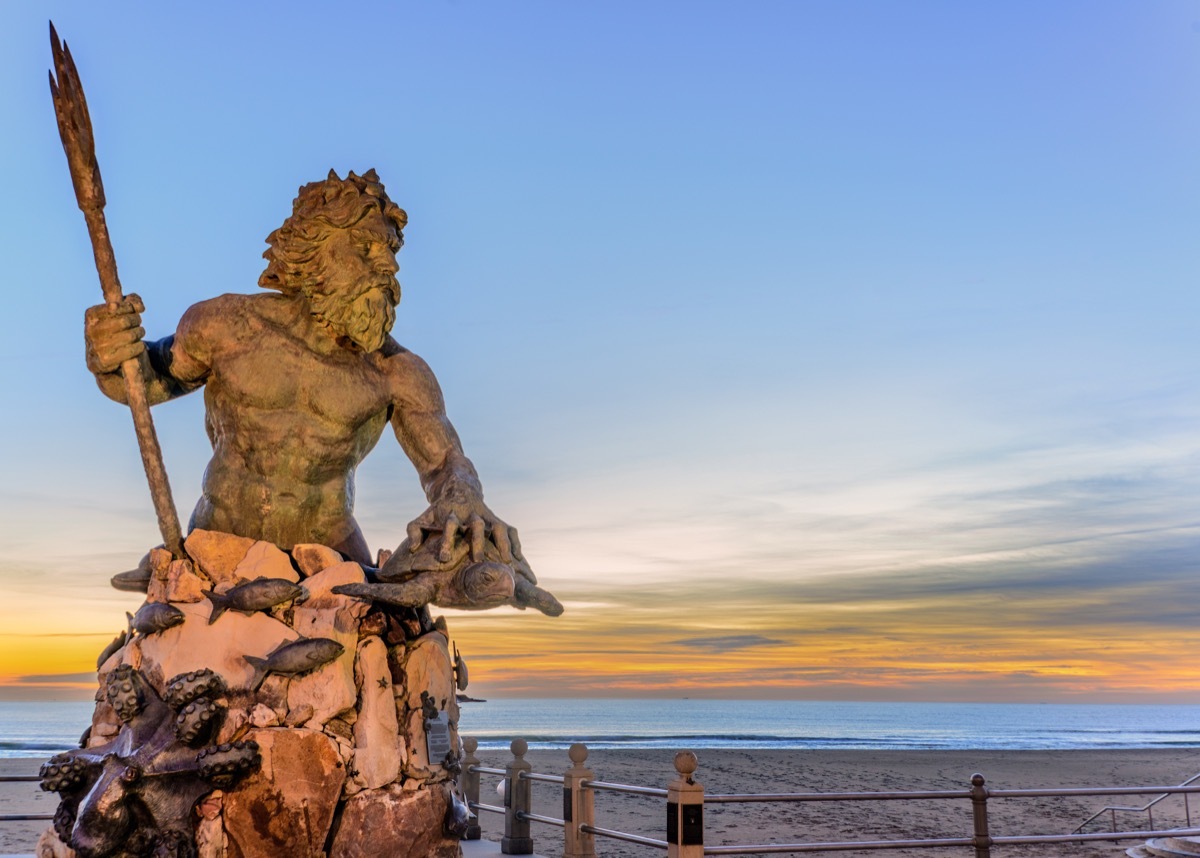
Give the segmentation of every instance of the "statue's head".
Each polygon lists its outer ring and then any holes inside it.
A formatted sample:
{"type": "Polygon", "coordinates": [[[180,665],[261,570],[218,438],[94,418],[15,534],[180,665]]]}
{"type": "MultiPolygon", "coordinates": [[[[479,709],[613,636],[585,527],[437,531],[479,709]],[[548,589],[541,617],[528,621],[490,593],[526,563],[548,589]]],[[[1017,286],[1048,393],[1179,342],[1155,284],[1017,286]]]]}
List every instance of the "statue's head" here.
{"type": "Polygon", "coordinates": [[[395,255],[403,244],[402,230],[407,223],[406,212],[389,199],[374,169],[360,177],[351,171],[343,181],[332,169],[325,180],[302,186],[293,204],[293,214],[267,238],[269,246],[262,256],[269,262],[258,285],[307,298],[314,316],[337,336],[368,352],[380,348],[392,326],[400,296],[395,255]]]}

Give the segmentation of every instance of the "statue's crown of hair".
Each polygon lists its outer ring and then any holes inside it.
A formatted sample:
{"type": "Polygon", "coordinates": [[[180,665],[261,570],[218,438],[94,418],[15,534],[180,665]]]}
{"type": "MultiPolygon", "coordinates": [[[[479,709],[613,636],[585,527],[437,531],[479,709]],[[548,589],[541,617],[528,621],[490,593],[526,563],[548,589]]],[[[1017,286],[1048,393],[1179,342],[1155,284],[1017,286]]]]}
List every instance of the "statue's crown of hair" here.
{"type": "Polygon", "coordinates": [[[309,217],[334,204],[341,198],[352,196],[366,196],[380,200],[380,209],[402,229],[407,223],[407,214],[387,197],[386,191],[373,167],[361,176],[351,170],[343,180],[331,168],[325,180],[311,183],[300,187],[293,205],[293,216],[302,218],[309,217]]]}

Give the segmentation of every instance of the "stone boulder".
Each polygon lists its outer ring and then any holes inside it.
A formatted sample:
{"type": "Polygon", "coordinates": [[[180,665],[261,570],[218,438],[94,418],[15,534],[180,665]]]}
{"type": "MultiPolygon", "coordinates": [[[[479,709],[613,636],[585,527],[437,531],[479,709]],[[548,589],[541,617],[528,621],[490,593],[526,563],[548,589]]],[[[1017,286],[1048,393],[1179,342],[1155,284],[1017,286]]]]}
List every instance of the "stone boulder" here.
{"type": "Polygon", "coordinates": [[[396,781],[403,761],[404,747],[401,740],[385,645],[379,637],[369,637],[359,643],[355,674],[359,686],[358,715],[353,727],[355,779],[360,787],[374,789],[396,781]]]}
{"type": "Polygon", "coordinates": [[[215,789],[209,796],[196,805],[195,811],[198,818],[195,835],[197,850],[197,858],[227,858],[227,839],[221,819],[223,804],[223,792],[215,789]]]}
{"type": "Polygon", "coordinates": [[[458,841],[444,832],[444,821],[449,801],[448,788],[441,786],[414,791],[406,790],[397,783],[383,788],[363,791],[346,800],[332,840],[328,858],[460,858],[462,853],[458,841]]]}
{"type": "Polygon", "coordinates": [[[344,558],[336,550],[323,545],[309,544],[295,545],[291,552],[293,560],[298,568],[302,577],[308,578],[332,566],[344,562],[344,558]]]}
{"type": "Polygon", "coordinates": [[[186,537],[184,545],[186,553],[195,563],[206,577],[215,584],[233,580],[234,571],[246,556],[251,547],[255,545],[255,540],[226,533],[195,529],[186,537]]]}
{"type": "Polygon", "coordinates": [[[247,551],[243,558],[234,569],[233,578],[251,581],[259,577],[284,579],[294,583],[299,581],[299,576],[287,554],[276,546],[266,542],[259,541],[254,543],[247,551]]]}
{"type": "Polygon", "coordinates": [[[289,710],[297,710],[306,705],[311,706],[315,712],[306,726],[318,728],[340,713],[354,707],[358,695],[353,675],[358,642],[358,624],[369,609],[369,604],[361,600],[332,593],[333,586],[366,581],[362,568],[357,563],[343,562],[306,579],[304,586],[310,595],[304,603],[294,608],[292,626],[302,637],[332,639],[343,645],[343,653],[332,662],[306,675],[294,678],[289,686],[287,702],[289,710]]]}
{"type": "Polygon", "coordinates": [[[271,728],[250,731],[247,736],[258,743],[262,758],[261,768],[237,788],[224,794],[224,826],[227,836],[226,852],[229,858],[324,858],[324,847],[346,776],[346,771],[333,740],[318,731],[289,728],[271,728]]]}
{"type": "Polygon", "coordinates": [[[442,765],[442,760],[429,760],[425,724],[424,700],[429,697],[438,711],[445,712],[450,723],[450,735],[451,747],[457,747],[457,724],[459,713],[453,675],[453,665],[446,637],[440,632],[433,630],[408,645],[407,657],[403,663],[404,679],[404,697],[397,699],[397,710],[403,724],[407,758],[404,771],[406,776],[422,780],[446,780],[451,775],[442,765]]]}
{"type": "Polygon", "coordinates": [[[453,674],[453,664],[446,637],[439,632],[431,632],[419,638],[410,648],[405,666],[405,687],[407,691],[406,705],[410,710],[422,708],[422,696],[425,692],[433,699],[439,710],[446,710],[456,698],[453,674]]]}
{"type": "Polygon", "coordinates": [[[45,830],[39,838],[35,847],[35,858],[77,858],[77,853],[60,839],[52,827],[45,830]]]}
{"type": "Polygon", "coordinates": [[[147,593],[147,602],[199,602],[204,598],[201,590],[209,586],[196,573],[191,560],[173,560],[162,570],[152,566],[152,573],[147,593]]]}

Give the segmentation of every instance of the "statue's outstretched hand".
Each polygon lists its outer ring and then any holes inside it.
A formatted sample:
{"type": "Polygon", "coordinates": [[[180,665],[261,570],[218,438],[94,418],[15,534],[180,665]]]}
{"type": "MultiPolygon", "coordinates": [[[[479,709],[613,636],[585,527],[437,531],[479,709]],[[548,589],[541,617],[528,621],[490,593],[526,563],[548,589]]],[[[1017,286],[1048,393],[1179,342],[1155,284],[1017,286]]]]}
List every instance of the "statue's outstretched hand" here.
{"type": "Polygon", "coordinates": [[[437,500],[420,516],[408,524],[406,545],[411,553],[415,553],[430,539],[438,540],[437,553],[439,562],[450,563],[457,556],[458,539],[465,540],[472,561],[485,561],[488,540],[493,544],[502,561],[531,583],[536,584],[536,577],[523,556],[517,531],[499,518],[477,497],[451,496],[437,500]]]}
{"type": "Polygon", "coordinates": [[[95,376],[115,372],[125,360],[137,357],[146,350],[142,338],[146,335],[141,323],[140,313],[145,309],[139,295],[131,294],[124,297],[117,307],[112,309],[106,304],[90,307],[85,313],[85,329],[86,359],[88,368],[95,376]]]}

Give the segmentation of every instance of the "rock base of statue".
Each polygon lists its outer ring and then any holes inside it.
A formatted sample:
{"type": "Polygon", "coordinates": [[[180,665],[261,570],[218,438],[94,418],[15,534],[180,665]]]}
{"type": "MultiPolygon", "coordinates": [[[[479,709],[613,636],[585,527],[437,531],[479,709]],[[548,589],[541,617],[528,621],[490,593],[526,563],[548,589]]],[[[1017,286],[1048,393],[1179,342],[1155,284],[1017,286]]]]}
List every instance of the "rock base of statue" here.
{"type": "MultiPolygon", "coordinates": [[[[460,762],[455,675],[443,621],[432,622],[427,610],[380,607],[332,592],[333,586],[366,581],[363,568],[322,545],[297,546],[289,554],[270,544],[221,533],[194,531],[186,541],[187,560],[174,560],[162,549],[150,553],[147,605],[166,605],[180,613],[151,607],[129,621],[138,630],[114,644],[98,668],[97,707],[80,751],[66,755],[55,771],[81,767],[90,747],[134,755],[139,741],[110,677],[137,674],[159,699],[178,702],[181,686],[209,683],[208,698],[162,710],[181,725],[198,704],[212,711],[208,748],[257,746],[260,763],[228,788],[212,790],[186,809],[187,820],[155,820],[156,827],[192,833],[195,851],[182,843],[172,855],[223,858],[404,856],[444,858],[461,855],[454,827],[464,810],[453,789],[460,762]],[[296,594],[282,583],[245,586],[260,579],[297,584],[308,594],[267,608],[272,594],[296,594]]],[[[137,787],[129,787],[130,800],[115,801],[113,813],[137,816],[137,787]]],[[[49,831],[38,854],[70,855],[49,831]]],[[[72,841],[72,818],[57,824],[59,840],[72,841]]],[[[155,771],[155,761],[141,758],[137,771],[155,771]]],[[[124,857],[140,854],[126,846],[110,854],[124,857]]],[[[178,757],[181,744],[171,739],[171,753],[178,757]]],[[[191,738],[185,727],[174,726],[175,734],[191,738]]]]}

